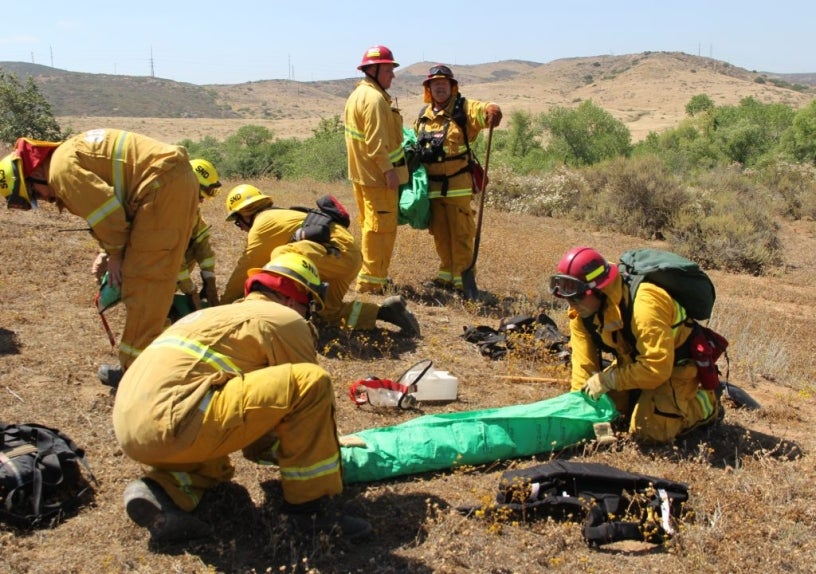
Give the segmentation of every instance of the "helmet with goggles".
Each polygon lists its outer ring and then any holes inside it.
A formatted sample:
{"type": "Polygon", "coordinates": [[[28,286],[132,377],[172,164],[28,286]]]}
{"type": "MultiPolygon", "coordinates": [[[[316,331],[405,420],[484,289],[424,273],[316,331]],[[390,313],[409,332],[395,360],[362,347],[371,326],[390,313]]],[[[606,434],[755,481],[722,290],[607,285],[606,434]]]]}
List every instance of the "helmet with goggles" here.
{"type": "Polygon", "coordinates": [[[436,64],[429,69],[427,77],[423,82],[423,86],[428,87],[432,79],[445,78],[451,82],[451,85],[455,85],[459,83],[454,77],[452,70],[448,66],[441,64],[436,64]]]}
{"type": "Polygon", "coordinates": [[[202,198],[207,197],[214,197],[218,192],[222,185],[217,171],[213,164],[207,160],[198,158],[191,160],[190,163],[198,179],[200,187],[200,194],[202,198]]]}
{"type": "Polygon", "coordinates": [[[550,277],[550,292],[557,297],[564,298],[580,298],[602,289],[610,284],[619,274],[617,266],[609,264],[603,256],[596,250],[588,247],[575,247],[566,253],[559,262],[557,267],[558,273],[550,277]]]}

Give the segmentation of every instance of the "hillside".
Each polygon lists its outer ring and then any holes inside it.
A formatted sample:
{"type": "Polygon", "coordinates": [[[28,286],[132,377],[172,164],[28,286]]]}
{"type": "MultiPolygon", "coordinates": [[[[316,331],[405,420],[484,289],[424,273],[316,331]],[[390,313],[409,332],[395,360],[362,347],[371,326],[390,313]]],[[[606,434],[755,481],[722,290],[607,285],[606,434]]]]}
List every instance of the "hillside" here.
{"type": "MultiPolygon", "coordinates": [[[[716,104],[735,104],[748,95],[766,103],[779,102],[798,108],[814,98],[814,74],[789,74],[784,76],[746,70],[718,60],[674,52],[645,52],[638,54],[561,59],[546,63],[512,60],[453,68],[465,96],[499,102],[506,114],[521,110],[536,114],[557,106],[569,106],[590,99],[630,127],[634,140],[642,139],[650,131],[671,127],[685,116],[684,107],[693,95],[707,93],[716,104]]],[[[124,127],[173,142],[186,138],[196,140],[208,135],[221,139],[247,123],[265,125],[280,137],[307,137],[322,118],[342,114],[344,102],[359,76],[330,81],[300,82],[285,80],[263,80],[232,85],[194,85],[155,78],[69,72],[32,64],[0,62],[0,67],[24,78],[33,76],[63,125],[76,131],[101,126],[124,127]]],[[[422,105],[421,83],[431,62],[421,62],[399,68],[391,91],[408,122],[422,105]]]]}

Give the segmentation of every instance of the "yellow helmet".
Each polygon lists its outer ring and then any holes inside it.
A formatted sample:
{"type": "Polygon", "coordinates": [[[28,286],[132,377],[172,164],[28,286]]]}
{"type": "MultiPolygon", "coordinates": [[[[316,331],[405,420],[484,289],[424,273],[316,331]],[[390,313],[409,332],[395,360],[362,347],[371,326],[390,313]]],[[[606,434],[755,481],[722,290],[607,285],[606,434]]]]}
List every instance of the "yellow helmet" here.
{"type": "Polygon", "coordinates": [[[8,208],[28,210],[37,206],[36,198],[29,195],[23,172],[22,161],[15,152],[13,152],[0,159],[0,194],[6,198],[8,208]]]}
{"type": "Polygon", "coordinates": [[[246,184],[242,184],[232,188],[228,194],[226,200],[226,209],[228,213],[226,220],[230,221],[241,211],[250,206],[254,206],[253,212],[273,205],[272,198],[264,194],[257,188],[251,185],[246,184]]]}
{"type": "Polygon", "coordinates": [[[200,186],[200,193],[202,197],[212,197],[217,194],[222,184],[219,180],[219,176],[217,171],[213,164],[207,160],[198,158],[191,160],[190,163],[198,179],[200,186]]]}
{"type": "MultiPolygon", "coordinates": [[[[318,270],[309,258],[295,252],[287,252],[279,255],[273,255],[270,261],[262,268],[252,268],[247,271],[248,279],[260,273],[268,273],[282,276],[290,279],[300,286],[305,289],[314,305],[314,311],[318,312],[323,309],[328,285],[321,282],[318,270]]],[[[277,289],[290,296],[292,295],[279,287],[277,289]]]]}

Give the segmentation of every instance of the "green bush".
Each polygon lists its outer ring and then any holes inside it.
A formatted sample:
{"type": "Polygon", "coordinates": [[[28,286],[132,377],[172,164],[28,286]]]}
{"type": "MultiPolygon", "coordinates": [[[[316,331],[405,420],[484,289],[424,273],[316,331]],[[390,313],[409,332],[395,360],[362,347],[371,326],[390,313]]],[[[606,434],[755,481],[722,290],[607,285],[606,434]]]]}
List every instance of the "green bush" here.
{"type": "Polygon", "coordinates": [[[782,161],[774,161],[763,167],[757,174],[757,180],[764,184],[771,193],[776,206],[775,212],[788,219],[798,220],[807,217],[816,220],[816,167],[812,164],[793,163],[782,161]]]}
{"type": "Polygon", "coordinates": [[[673,250],[700,263],[704,268],[717,269],[761,275],[769,267],[780,263],[780,244],[778,236],[778,226],[770,215],[774,211],[769,192],[734,168],[723,168],[705,174],[696,188],[690,191],[690,199],[678,213],[668,240],[673,250]]]}
{"type": "Polygon", "coordinates": [[[486,204],[497,209],[518,213],[523,213],[541,216],[565,216],[572,212],[577,204],[579,197],[587,192],[587,183],[579,172],[563,167],[549,173],[536,175],[519,175],[506,166],[498,166],[490,168],[488,194],[485,200],[486,204]]]}
{"type": "Polygon", "coordinates": [[[655,156],[642,156],[630,159],[619,158],[594,167],[582,170],[588,183],[586,191],[582,193],[573,212],[574,216],[598,228],[606,228],[630,235],[645,238],[661,238],[668,232],[680,207],[687,199],[687,194],[681,182],[669,172],[662,160],[655,156]]]}

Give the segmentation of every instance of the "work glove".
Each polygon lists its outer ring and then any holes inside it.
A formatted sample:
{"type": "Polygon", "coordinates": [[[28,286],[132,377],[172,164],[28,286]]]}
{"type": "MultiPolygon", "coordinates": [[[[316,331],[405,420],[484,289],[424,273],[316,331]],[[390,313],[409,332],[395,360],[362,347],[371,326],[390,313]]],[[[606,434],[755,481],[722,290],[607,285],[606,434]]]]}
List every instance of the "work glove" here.
{"type": "Polygon", "coordinates": [[[102,251],[97,254],[95,259],[92,264],[91,272],[95,277],[97,285],[101,285],[102,279],[107,271],[108,256],[106,252],[102,251]]]}
{"type": "Polygon", "coordinates": [[[215,277],[202,277],[204,289],[204,295],[207,301],[209,306],[212,307],[219,305],[219,298],[218,291],[216,285],[216,281],[215,277]]]}
{"type": "Polygon", "coordinates": [[[591,399],[596,400],[611,390],[615,390],[614,372],[612,371],[594,373],[586,382],[582,390],[582,392],[588,395],[591,399]]]}
{"type": "Polygon", "coordinates": [[[489,104],[486,108],[486,122],[489,127],[498,127],[501,121],[502,117],[502,112],[499,106],[495,104],[489,104]]]}

